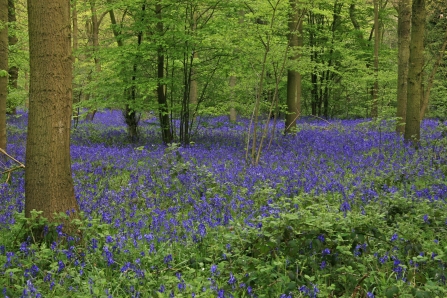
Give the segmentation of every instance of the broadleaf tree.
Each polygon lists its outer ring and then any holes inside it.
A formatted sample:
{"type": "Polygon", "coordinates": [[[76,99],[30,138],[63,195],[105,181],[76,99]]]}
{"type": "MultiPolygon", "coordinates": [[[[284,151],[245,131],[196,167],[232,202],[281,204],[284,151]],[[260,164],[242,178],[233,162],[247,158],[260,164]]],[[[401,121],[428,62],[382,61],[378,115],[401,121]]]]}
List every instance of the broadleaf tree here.
{"type": "Polygon", "coordinates": [[[42,216],[54,220],[54,213],[67,212],[72,216],[78,216],[79,207],[75,198],[71,169],[70,146],[70,130],[72,110],[72,69],[70,12],[69,1],[63,0],[28,0],[28,16],[30,63],[30,91],[28,125],[28,133],[26,146],[25,193],[25,215],[30,218],[32,210],[42,211],[42,216]]]}

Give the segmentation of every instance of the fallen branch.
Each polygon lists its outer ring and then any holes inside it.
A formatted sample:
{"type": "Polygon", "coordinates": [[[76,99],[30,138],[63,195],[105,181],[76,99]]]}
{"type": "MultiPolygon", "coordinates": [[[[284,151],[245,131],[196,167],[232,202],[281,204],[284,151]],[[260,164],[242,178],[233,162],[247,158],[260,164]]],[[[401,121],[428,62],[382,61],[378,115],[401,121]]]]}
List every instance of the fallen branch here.
{"type": "Polygon", "coordinates": [[[18,164],[18,166],[7,169],[4,171],[0,173],[0,175],[7,174],[7,177],[5,182],[8,183],[10,179],[11,175],[12,172],[19,169],[24,169],[25,167],[25,165],[10,155],[4,150],[1,147],[0,149],[0,153],[2,153],[9,158],[18,164]]]}
{"type": "Polygon", "coordinates": [[[21,168],[25,168],[25,165],[23,164],[19,161],[10,155],[4,150],[1,148],[0,147],[0,152],[4,154],[11,159],[20,165],[21,168]]]}

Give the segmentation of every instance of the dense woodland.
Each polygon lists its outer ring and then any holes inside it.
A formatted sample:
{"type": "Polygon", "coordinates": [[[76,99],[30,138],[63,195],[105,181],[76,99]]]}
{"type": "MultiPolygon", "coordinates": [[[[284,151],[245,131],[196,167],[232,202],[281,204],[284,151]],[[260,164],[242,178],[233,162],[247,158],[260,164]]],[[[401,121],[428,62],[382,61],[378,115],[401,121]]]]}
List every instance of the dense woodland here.
{"type": "Polygon", "coordinates": [[[447,63],[447,6],[445,1],[430,0],[184,0],[131,1],[125,0],[0,0],[0,207],[0,288],[4,297],[410,297],[446,297],[447,263],[447,63]]]}

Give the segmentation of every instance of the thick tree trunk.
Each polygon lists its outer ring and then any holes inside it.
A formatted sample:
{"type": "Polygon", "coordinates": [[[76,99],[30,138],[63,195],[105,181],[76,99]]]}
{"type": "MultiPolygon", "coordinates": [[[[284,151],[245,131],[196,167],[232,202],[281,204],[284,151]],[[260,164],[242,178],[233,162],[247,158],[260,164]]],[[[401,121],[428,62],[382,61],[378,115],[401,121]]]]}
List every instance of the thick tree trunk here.
{"type": "Polygon", "coordinates": [[[420,138],[420,107],[421,99],[423,96],[423,89],[422,85],[423,81],[424,49],[425,23],[426,19],[425,0],[413,0],[412,8],[411,27],[410,56],[409,61],[407,105],[406,114],[406,123],[404,136],[405,140],[412,140],[416,146],[420,138]]]}
{"type": "MultiPolygon", "coordinates": [[[[301,74],[294,69],[288,69],[287,76],[287,113],[285,117],[285,134],[296,132],[296,121],[300,115],[301,111],[301,74]]],[[[291,63],[292,63],[299,59],[299,55],[296,52],[298,48],[302,43],[302,21],[300,18],[300,11],[297,6],[297,0],[290,0],[290,5],[291,11],[289,17],[289,46],[291,51],[295,52],[289,59],[291,63]]]]}
{"type": "Polygon", "coordinates": [[[6,150],[7,139],[6,136],[6,109],[7,101],[8,79],[8,28],[7,24],[8,20],[8,0],[0,0],[0,148],[6,150]]]}
{"type": "Polygon", "coordinates": [[[25,192],[25,215],[29,217],[32,210],[43,211],[42,216],[52,219],[55,212],[71,212],[71,216],[77,216],[79,208],[75,198],[71,169],[70,146],[70,128],[72,108],[72,64],[70,32],[70,12],[69,1],[63,0],[46,1],[42,0],[28,0],[28,15],[30,66],[30,96],[28,126],[28,133],[26,149],[25,192]]]}
{"type": "Polygon", "coordinates": [[[396,126],[396,132],[397,132],[403,135],[405,131],[406,112],[407,96],[407,87],[408,65],[410,53],[410,49],[409,47],[410,43],[411,9],[410,0],[399,0],[398,7],[398,77],[397,100],[397,114],[398,120],[396,126]]]}

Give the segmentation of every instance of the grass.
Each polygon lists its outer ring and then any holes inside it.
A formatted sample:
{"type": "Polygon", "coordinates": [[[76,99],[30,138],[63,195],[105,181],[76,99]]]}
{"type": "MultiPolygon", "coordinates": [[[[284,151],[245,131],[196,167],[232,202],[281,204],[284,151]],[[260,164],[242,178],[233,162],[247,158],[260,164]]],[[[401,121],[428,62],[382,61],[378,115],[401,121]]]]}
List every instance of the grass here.
{"type": "MultiPolygon", "coordinates": [[[[0,214],[0,283],[5,297],[311,297],[445,297],[447,251],[446,168],[447,161],[445,123],[430,120],[424,121],[422,147],[415,151],[394,133],[391,122],[346,121],[320,122],[310,119],[301,119],[297,136],[281,136],[279,127],[271,147],[264,151],[259,166],[251,166],[245,162],[244,141],[248,123],[244,120],[232,125],[223,117],[207,119],[190,147],[163,146],[153,118],[141,124],[142,139],[136,144],[129,144],[120,112],[104,111],[91,123],[80,123],[72,134],[72,165],[77,199],[82,211],[81,220],[76,223],[83,234],[82,240],[73,238],[49,227],[44,241],[36,243],[24,227],[23,209],[24,205],[24,173],[16,170],[9,184],[0,184],[1,209],[0,214]]],[[[8,119],[8,152],[23,162],[26,119],[26,113],[8,119]]]]}

